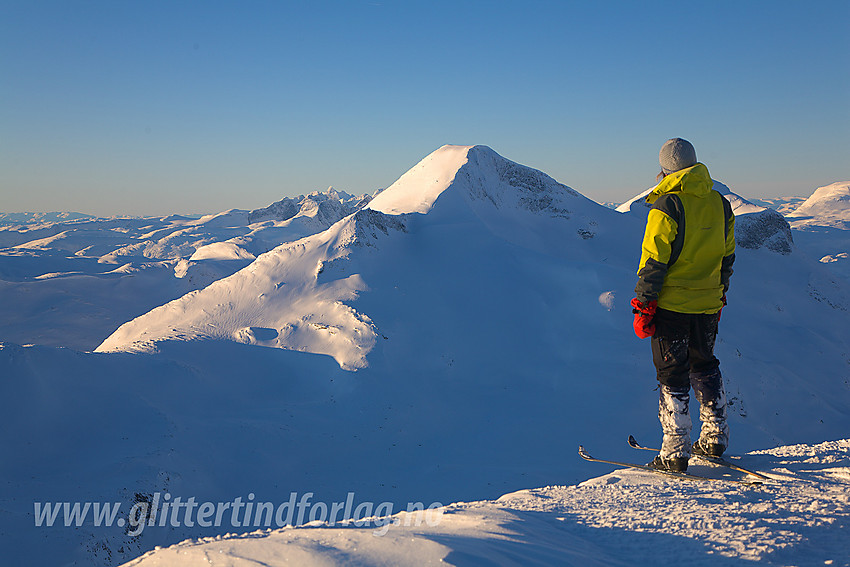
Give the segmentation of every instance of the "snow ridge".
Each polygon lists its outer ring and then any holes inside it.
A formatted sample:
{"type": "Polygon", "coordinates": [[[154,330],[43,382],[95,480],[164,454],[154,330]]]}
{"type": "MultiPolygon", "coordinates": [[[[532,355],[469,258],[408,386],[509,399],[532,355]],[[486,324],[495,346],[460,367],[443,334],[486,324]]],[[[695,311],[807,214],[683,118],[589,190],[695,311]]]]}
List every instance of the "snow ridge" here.
{"type": "Polygon", "coordinates": [[[98,352],[119,351],[154,352],[159,341],[170,340],[224,339],[254,345],[312,352],[332,356],[343,368],[351,370],[366,366],[365,356],[375,344],[376,333],[369,317],[348,306],[367,286],[359,274],[344,274],[336,279],[320,278],[327,266],[348,257],[353,246],[373,246],[376,239],[393,231],[405,232],[403,221],[370,210],[362,210],[340,221],[325,232],[280,246],[260,256],[247,267],[232,275],[153,310],[121,326],[97,348],[98,352]]]}
{"type": "MultiPolygon", "coordinates": [[[[414,216],[429,227],[449,222],[469,225],[461,239],[477,234],[495,237],[541,252],[563,254],[564,231],[572,231],[577,242],[593,239],[599,229],[598,217],[612,219],[617,215],[539,171],[508,161],[486,146],[445,146],[432,153],[361,209],[322,232],[275,248],[235,274],[156,309],[121,326],[98,347],[98,351],[156,351],[156,343],[165,340],[226,339],[250,344],[332,355],[345,370],[367,367],[366,356],[375,345],[376,330],[369,315],[354,309],[352,303],[371,286],[357,267],[367,248],[382,250],[382,242],[404,237],[414,216]]],[[[307,210],[320,214],[325,204],[337,215],[346,202],[358,209],[364,201],[330,192],[297,202],[284,200],[260,212],[249,213],[248,218],[264,218],[273,214],[295,220],[307,210]]],[[[212,245],[219,257],[244,258],[226,242],[212,245]]],[[[383,260],[389,264],[395,263],[391,255],[383,260]]],[[[197,256],[209,248],[198,248],[197,256]]]]}

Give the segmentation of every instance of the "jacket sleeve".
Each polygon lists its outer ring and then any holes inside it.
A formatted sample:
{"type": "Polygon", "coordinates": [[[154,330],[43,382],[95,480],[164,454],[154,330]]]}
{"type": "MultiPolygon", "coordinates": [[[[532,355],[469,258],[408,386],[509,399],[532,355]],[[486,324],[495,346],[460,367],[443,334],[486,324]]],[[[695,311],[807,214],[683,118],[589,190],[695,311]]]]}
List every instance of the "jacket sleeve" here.
{"type": "Polygon", "coordinates": [[[678,231],[678,223],[669,214],[653,206],[649,213],[642,245],[642,253],[637,275],[639,279],[635,291],[637,298],[644,304],[650,301],[657,300],[663,284],[671,258],[672,247],[678,231]]]}
{"type": "Polygon", "coordinates": [[[735,260],[735,249],[736,247],[734,229],[735,225],[735,218],[731,208],[731,204],[724,198],[722,198],[726,223],[725,244],[725,254],[722,260],[721,267],[721,282],[724,294],[728,291],[730,279],[733,272],[732,266],[735,260]]]}

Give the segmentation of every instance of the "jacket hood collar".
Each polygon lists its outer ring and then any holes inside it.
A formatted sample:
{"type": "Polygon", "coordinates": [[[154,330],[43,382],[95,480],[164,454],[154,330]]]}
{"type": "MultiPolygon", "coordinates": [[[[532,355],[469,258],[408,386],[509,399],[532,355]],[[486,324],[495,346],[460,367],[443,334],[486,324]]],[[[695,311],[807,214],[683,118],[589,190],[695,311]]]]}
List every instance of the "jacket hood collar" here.
{"type": "Polygon", "coordinates": [[[646,198],[646,202],[652,204],[662,195],[670,193],[686,193],[698,196],[706,195],[712,190],[713,182],[706,166],[702,163],[699,163],[689,168],[682,169],[666,176],[650,193],[646,198]]]}

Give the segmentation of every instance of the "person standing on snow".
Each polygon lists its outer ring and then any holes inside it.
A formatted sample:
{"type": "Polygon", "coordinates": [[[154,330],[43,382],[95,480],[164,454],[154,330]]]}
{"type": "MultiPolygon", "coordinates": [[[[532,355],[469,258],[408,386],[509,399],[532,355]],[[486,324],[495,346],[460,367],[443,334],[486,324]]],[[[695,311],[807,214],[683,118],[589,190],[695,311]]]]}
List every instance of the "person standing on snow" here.
{"type": "Polygon", "coordinates": [[[663,432],[661,452],[649,465],[655,468],[674,471],[686,471],[690,454],[720,456],[728,445],[728,427],[726,417],[726,398],[718,361],[713,352],[721,311],[724,306],[735,255],[734,218],[730,203],[715,190],[707,167],[697,161],[694,147],[686,140],[675,138],[664,143],[659,153],[660,171],[658,184],[645,200],[652,205],[647,220],[633,305],[635,334],[640,338],[651,337],[652,356],[660,386],[659,417],[663,432]],[[691,386],[700,405],[701,433],[692,447],[690,442],[691,420],[688,411],[691,386]]]}

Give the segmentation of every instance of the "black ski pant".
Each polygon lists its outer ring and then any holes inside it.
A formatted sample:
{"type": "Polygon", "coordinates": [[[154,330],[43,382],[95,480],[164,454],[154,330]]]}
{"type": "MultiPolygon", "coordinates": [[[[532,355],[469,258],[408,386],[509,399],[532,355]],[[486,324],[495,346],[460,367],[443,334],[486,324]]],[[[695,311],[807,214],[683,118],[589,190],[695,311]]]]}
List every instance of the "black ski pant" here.
{"type": "Polygon", "coordinates": [[[713,352],[718,325],[718,314],[686,314],[658,309],[655,318],[656,332],[651,341],[653,357],[660,385],[659,406],[659,417],[664,435],[662,443],[661,454],[663,458],[677,457],[686,458],[690,452],[690,432],[692,426],[688,408],[690,387],[694,389],[700,408],[701,429],[700,442],[728,446],[729,434],[726,418],[726,398],[718,361],[713,352]]]}
{"type": "Polygon", "coordinates": [[[713,353],[718,326],[718,314],[687,314],[658,308],[654,320],[656,331],[651,340],[652,353],[659,383],[675,391],[689,391],[693,378],[695,389],[699,389],[703,382],[706,389],[715,391],[721,387],[720,381],[719,362],[713,353]]]}

